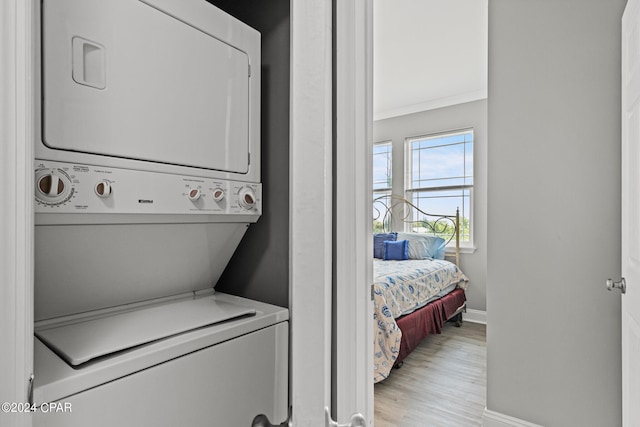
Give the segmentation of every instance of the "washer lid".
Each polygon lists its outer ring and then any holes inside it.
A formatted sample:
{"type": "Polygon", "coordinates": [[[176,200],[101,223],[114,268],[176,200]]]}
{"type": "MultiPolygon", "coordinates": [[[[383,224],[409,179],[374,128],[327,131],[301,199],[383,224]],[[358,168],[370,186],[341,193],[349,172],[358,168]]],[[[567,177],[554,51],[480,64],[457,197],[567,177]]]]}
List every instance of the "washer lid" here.
{"type": "Polygon", "coordinates": [[[206,297],[198,299],[176,302],[117,314],[109,316],[36,331],[35,335],[69,364],[76,366],[96,358],[196,329],[248,315],[255,315],[257,310],[206,297]]]}

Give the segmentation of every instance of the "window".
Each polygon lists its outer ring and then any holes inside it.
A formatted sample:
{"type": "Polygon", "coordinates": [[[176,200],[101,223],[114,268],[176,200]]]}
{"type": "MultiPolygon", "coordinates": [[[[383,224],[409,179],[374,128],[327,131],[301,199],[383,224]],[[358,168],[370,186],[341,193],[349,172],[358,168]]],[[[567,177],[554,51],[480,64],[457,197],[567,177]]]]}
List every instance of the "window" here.
{"type": "MultiPolygon", "coordinates": [[[[382,196],[391,194],[392,190],[392,145],[391,141],[375,143],[373,149],[373,201],[382,196]]],[[[374,233],[384,231],[383,223],[385,220],[383,212],[376,208],[376,204],[374,201],[374,220],[373,225],[374,229],[374,233]]]]}
{"type": "Polygon", "coordinates": [[[392,147],[391,142],[374,143],[373,152],[373,186],[374,192],[379,191],[391,190],[392,184],[392,147]]]}
{"type": "MultiPolygon", "coordinates": [[[[473,129],[410,138],[406,140],[407,155],[405,189],[407,199],[412,201],[417,207],[428,213],[438,215],[455,215],[456,209],[460,209],[460,238],[461,246],[472,246],[472,223],[471,219],[473,188],[473,129]]],[[[420,231],[419,213],[416,213],[411,231],[420,231]]]]}

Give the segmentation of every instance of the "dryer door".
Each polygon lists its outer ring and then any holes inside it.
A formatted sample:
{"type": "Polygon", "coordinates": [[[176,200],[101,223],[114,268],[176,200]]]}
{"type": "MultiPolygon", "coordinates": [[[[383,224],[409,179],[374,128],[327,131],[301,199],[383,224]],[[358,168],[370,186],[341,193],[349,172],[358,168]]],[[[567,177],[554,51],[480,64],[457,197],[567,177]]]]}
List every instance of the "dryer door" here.
{"type": "Polygon", "coordinates": [[[174,17],[137,0],[43,0],[43,29],[43,141],[49,148],[238,173],[247,173],[249,158],[249,58],[247,53],[216,38],[215,28],[198,28],[190,23],[190,16],[174,17]]]}

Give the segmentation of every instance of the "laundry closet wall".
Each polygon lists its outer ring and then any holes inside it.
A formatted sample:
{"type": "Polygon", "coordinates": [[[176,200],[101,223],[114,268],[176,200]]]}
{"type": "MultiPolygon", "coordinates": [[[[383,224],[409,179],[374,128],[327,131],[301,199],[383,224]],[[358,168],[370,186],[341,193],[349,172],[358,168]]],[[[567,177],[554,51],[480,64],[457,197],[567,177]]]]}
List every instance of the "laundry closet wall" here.
{"type": "Polygon", "coordinates": [[[262,36],[261,138],[263,198],[263,212],[259,222],[251,225],[216,286],[216,290],[260,301],[287,307],[289,298],[289,97],[290,71],[290,11],[289,0],[274,0],[267,2],[252,0],[207,0],[212,4],[258,30],[262,36]]]}

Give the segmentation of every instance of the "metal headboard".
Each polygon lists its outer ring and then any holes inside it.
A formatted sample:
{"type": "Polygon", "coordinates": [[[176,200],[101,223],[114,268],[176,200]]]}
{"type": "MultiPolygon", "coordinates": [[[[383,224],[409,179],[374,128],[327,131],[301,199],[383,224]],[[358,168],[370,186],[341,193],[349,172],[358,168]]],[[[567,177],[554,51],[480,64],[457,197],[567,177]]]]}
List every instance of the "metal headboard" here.
{"type": "Polygon", "coordinates": [[[435,235],[444,238],[447,244],[455,239],[455,263],[459,266],[460,247],[459,210],[457,207],[455,215],[439,215],[427,213],[405,198],[397,195],[385,195],[374,198],[373,203],[373,221],[379,221],[382,225],[384,232],[392,231],[393,224],[420,224],[421,227],[426,229],[425,233],[435,235]],[[452,233],[450,227],[454,228],[452,233]]]}

